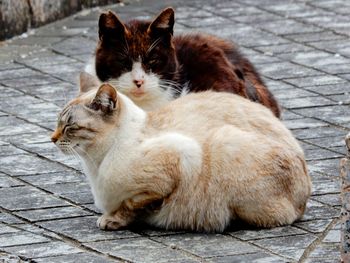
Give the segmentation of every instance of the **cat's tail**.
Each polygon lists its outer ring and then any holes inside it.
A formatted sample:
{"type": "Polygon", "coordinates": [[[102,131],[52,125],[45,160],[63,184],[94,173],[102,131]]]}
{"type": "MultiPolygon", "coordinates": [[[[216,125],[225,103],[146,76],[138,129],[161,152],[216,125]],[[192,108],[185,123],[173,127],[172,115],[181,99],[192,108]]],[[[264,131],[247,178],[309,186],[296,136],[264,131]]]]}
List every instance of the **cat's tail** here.
{"type": "Polygon", "coordinates": [[[277,101],[274,96],[267,87],[264,82],[255,68],[248,59],[242,57],[240,63],[243,74],[244,79],[246,88],[246,95],[250,100],[258,102],[262,104],[271,109],[275,116],[279,118],[281,117],[281,109],[277,101]]]}
{"type": "Polygon", "coordinates": [[[246,95],[251,101],[255,101],[258,102],[271,109],[275,116],[279,118],[281,117],[281,109],[277,101],[274,96],[268,89],[264,83],[257,75],[253,74],[250,72],[245,72],[246,77],[245,81],[246,85],[246,95]]]}

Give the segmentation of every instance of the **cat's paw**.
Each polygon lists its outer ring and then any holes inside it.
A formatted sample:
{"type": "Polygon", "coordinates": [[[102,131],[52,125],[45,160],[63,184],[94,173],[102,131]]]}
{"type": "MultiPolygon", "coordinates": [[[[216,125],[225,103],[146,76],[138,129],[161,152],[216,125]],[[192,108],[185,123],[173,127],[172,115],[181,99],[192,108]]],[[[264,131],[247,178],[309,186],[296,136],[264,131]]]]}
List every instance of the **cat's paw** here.
{"type": "Polygon", "coordinates": [[[116,218],[110,215],[102,215],[102,216],[98,218],[97,222],[97,226],[102,230],[116,230],[122,227],[122,225],[118,222],[116,218]]]}

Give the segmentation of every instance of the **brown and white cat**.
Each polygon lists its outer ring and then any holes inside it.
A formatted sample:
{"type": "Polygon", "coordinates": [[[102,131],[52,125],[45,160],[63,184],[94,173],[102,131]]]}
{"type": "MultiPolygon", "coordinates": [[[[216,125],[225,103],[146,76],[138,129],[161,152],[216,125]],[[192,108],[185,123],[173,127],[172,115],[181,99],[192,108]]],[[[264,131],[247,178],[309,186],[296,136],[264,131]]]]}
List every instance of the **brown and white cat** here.
{"type": "Polygon", "coordinates": [[[193,34],[177,36],[173,36],[174,12],[173,8],[167,8],[158,15],[153,22],[133,20],[124,25],[113,12],[102,13],[99,20],[99,40],[96,51],[95,61],[86,67],[86,71],[97,76],[102,82],[108,82],[118,87],[119,91],[131,98],[136,104],[146,110],[156,109],[184,93],[209,90],[222,91],[238,94],[249,99],[260,103],[271,109],[276,116],[280,117],[280,109],[274,97],[267,88],[254,67],[247,58],[240,54],[237,48],[232,42],[209,35],[201,34],[193,34]]]}
{"type": "Polygon", "coordinates": [[[57,127],[52,136],[52,141],[65,153],[78,154],[83,161],[97,207],[103,211],[103,215],[98,219],[98,226],[102,229],[118,229],[126,226],[137,219],[142,219],[152,225],[168,229],[187,229],[199,231],[222,231],[235,219],[240,219],[250,224],[260,227],[273,227],[292,223],[302,216],[311,190],[311,182],[307,172],[303,151],[288,129],[265,107],[234,94],[207,91],[184,96],[155,111],[147,113],[109,84],[102,84],[99,88],[86,82],[83,74],[80,95],[69,103],[60,114],[57,127]]]}

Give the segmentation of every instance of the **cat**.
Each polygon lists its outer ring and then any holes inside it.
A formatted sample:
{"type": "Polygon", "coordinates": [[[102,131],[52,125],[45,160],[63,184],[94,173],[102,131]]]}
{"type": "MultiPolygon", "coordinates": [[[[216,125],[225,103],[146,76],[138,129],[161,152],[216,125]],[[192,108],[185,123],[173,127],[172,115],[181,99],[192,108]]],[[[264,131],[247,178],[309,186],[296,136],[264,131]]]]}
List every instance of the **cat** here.
{"type": "Polygon", "coordinates": [[[128,96],[139,106],[146,110],[152,110],[160,107],[179,96],[191,92],[198,92],[206,90],[224,91],[238,94],[251,100],[262,104],[271,109],[276,116],[280,117],[280,108],[272,93],[267,88],[254,67],[247,58],[243,56],[232,42],[211,35],[201,34],[194,34],[173,36],[174,18],[174,12],[173,8],[166,8],[152,22],[133,20],[126,24],[122,23],[116,15],[111,11],[101,14],[99,21],[99,39],[95,53],[94,61],[87,65],[86,71],[97,76],[101,82],[108,82],[118,87],[121,92],[128,96]]]}
{"type": "Polygon", "coordinates": [[[153,226],[169,229],[184,229],[196,231],[223,232],[235,218],[258,227],[274,227],[292,223],[303,215],[311,189],[311,183],[305,163],[303,151],[289,130],[265,107],[234,94],[208,91],[186,95],[155,111],[146,112],[109,84],[96,85],[86,78],[86,73],[81,75],[80,95],[67,104],[59,116],[57,127],[50,139],[65,153],[79,155],[90,183],[96,206],[104,212],[96,224],[102,229],[115,230],[127,226],[135,220],[143,220],[153,226]]]}

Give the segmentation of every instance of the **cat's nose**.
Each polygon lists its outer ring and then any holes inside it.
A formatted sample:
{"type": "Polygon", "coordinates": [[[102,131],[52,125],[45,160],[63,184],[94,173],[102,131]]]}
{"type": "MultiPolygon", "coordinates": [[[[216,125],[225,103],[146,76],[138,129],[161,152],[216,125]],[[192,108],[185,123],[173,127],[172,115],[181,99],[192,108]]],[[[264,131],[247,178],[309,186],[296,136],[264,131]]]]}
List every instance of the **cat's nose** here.
{"type": "Polygon", "coordinates": [[[144,81],[145,80],[134,80],[135,85],[139,88],[143,85],[144,81]]]}
{"type": "Polygon", "coordinates": [[[54,143],[56,143],[58,139],[59,138],[53,137],[51,137],[51,141],[54,143]]]}
{"type": "Polygon", "coordinates": [[[56,143],[58,140],[60,136],[60,134],[56,129],[53,134],[51,136],[51,141],[54,143],[56,143]]]}

